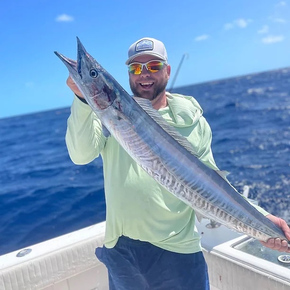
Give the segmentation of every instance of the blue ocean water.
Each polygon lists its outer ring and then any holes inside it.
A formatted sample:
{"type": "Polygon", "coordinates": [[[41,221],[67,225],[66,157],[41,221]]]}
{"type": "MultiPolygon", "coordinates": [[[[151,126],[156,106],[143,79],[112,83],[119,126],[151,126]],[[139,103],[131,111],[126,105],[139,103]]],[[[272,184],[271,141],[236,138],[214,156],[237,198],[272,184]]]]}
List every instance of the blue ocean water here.
{"type": "MultiPolygon", "coordinates": [[[[0,119],[0,214],[0,255],[97,223],[105,219],[105,204],[103,186],[102,161],[98,159],[85,166],[74,165],[69,158],[64,141],[66,122],[70,111],[69,107],[61,109],[8,118],[0,119]]],[[[194,96],[204,109],[204,115],[210,124],[213,132],[213,141],[212,146],[215,158],[219,168],[230,172],[229,179],[240,192],[246,184],[250,187],[250,197],[258,200],[261,206],[270,212],[283,218],[290,224],[289,162],[290,134],[290,68],[276,70],[177,88],[176,92],[194,96]]]]}

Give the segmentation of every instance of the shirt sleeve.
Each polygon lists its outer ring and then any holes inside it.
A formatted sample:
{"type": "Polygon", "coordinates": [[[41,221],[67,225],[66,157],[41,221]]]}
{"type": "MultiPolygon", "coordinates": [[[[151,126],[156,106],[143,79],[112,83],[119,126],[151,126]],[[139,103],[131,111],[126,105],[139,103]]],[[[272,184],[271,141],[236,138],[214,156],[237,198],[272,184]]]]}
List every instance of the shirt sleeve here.
{"type": "Polygon", "coordinates": [[[87,164],[97,158],[104,147],[106,142],[106,138],[102,132],[102,125],[99,119],[96,115],[87,104],[83,103],[76,96],[71,107],[71,113],[68,119],[67,124],[67,128],[66,135],[65,139],[67,148],[71,159],[74,163],[80,165],[87,164]]]}

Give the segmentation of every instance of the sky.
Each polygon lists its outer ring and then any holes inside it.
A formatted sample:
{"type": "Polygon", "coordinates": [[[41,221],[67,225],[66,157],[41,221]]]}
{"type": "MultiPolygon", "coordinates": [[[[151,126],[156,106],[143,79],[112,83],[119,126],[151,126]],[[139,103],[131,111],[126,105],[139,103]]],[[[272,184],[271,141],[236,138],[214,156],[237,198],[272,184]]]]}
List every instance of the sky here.
{"type": "Polygon", "coordinates": [[[277,0],[214,0],[210,1],[200,0],[149,0],[145,1],[95,0],[0,0],[0,75],[1,93],[0,118],[8,117],[67,107],[72,104],[73,94],[65,83],[69,72],[53,52],[57,51],[72,59],[76,59],[76,37],[79,37],[88,52],[131,94],[125,63],[129,46],[141,37],[151,37],[159,39],[165,44],[172,71],[168,86],[171,88],[173,77],[184,54],[185,56],[181,69],[174,84],[173,88],[286,67],[290,67],[290,0],[283,1],[277,0]]]}

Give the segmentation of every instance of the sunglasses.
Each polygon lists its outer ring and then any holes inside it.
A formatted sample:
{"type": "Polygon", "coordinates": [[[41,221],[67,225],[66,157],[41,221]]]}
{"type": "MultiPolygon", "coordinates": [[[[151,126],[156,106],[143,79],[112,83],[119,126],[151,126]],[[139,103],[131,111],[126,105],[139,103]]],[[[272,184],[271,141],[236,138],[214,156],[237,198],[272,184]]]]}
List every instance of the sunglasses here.
{"type": "Polygon", "coordinates": [[[162,69],[166,63],[164,61],[156,60],[152,60],[145,63],[141,63],[135,62],[128,65],[129,74],[130,73],[136,75],[140,75],[144,67],[145,66],[148,71],[152,73],[155,73],[161,70],[163,70],[162,69]]]}

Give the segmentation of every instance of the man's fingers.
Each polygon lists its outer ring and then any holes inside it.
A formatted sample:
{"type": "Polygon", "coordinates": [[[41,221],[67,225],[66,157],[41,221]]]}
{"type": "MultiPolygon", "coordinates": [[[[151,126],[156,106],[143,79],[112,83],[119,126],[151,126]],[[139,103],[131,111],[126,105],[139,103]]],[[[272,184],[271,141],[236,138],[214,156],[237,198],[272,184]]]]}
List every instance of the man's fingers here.
{"type": "Polygon", "coordinates": [[[75,83],[70,76],[67,78],[67,82],[66,82],[69,87],[74,93],[80,97],[84,98],[83,97],[83,95],[82,94],[75,83]]]}
{"type": "Polygon", "coordinates": [[[266,242],[261,242],[263,245],[274,250],[276,250],[282,252],[290,252],[290,248],[287,241],[286,240],[282,240],[279,238],[274,239],[273,237],[266,242]]]}

